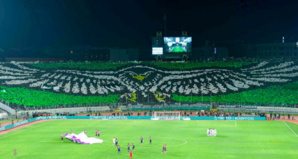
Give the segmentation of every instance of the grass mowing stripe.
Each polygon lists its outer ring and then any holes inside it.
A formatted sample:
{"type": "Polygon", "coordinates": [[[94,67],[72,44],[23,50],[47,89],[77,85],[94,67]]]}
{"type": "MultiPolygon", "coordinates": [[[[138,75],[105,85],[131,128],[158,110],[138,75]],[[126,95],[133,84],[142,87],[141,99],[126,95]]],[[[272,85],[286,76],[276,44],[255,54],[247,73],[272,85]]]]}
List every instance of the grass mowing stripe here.
{"type": "Polygon", "coordinates": [[[297,138],[298,136],[292,128],[284,121],[285,125],[294,133],[297,138]]]}
{"type": "Polygon", "coordinates": [[[17,132],[13,134],[11,134],[7,136],[0,138],[0,139],[4,139],[5,138],[13,135],[18,134],[25,131],[30,130],[37,127],[42,126],[46,124],[48,124],[48,122],[34,127],[30,127],[31,125],[27,127],[28,129],[17,132]]]}

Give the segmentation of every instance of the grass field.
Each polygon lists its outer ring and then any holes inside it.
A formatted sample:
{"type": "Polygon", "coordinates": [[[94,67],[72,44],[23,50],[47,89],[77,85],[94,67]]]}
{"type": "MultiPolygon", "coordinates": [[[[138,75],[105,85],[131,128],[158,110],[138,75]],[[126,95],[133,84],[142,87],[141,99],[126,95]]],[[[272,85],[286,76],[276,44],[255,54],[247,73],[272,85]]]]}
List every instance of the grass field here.
{"type": "Polygon", "coordinates": [[[49,159],[71,158],[76,159],[90,158],[103,159],[128,159],[129,155],[126,148],[127,144],[133,142],[137,145],[132,158],[147,159],[170,159],[174,158],[203,159],[212,159],[236,158],[246,159],[250,158],[257,159],[286,159],[297,158],[298,154],[298,136],[294,134],[298,132],[298,125],[291,123],[279,121],[161,121],[139,120],[53,120],[32,125],[0,136],[0,159],[13,158],[13,149],[16,148],[18,152],[17,158],[32,159],[38,158],[49,159]],[[88,136],[95,136],[95,129],[101,130],[101,138],[105,141],[101,144],[85,145],[72,143],[67,140],[61,143],[60,135],[73,130],[74,133],[78,134],[86,129],[88,136]],[[118,138],[122,153],[121,155],[117,155],[117,149],[112,146],[112,137],[118,138]],[[206,132],[207,128],[213,128],[217,129],[217,137],[207,137],[206,132]],[[168,154],[165,155],[161,153],[163,143],[167,145],[168,154]],[[142,135],[144,138],[144,143],[141,147],[139,140],[142,135]],[[149,136],[151,136],[153,141],[152,146],[148,142],[149,136]]]}

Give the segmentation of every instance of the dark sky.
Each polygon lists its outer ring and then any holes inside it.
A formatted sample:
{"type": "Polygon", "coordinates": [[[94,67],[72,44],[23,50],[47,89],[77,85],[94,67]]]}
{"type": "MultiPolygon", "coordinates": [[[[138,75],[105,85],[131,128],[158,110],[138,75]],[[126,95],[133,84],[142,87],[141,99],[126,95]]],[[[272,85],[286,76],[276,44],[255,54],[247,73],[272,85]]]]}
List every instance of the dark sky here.
{"type": "Polygon", "coordinates": [[[218,42],[235,41],[258,42],[269,42],[280,41],[283,34],[288,41],[298,41],[298,0],[292,0],[198,0],[194,1],[182,0],[69,0],[0,0],[0,48],[40,48],[63,47],[86,46],[93,46],[102,47],[106,46],[133,47],[150,47],[151,43],[151,36],[155,34],[155,31],[162,29],[163,15],[165,12],[167,16],[167,23],[168,35],[179,35],[182,29],[186,30],[193,37],[194,45],[198,45],[207,40],[218,42]]]}

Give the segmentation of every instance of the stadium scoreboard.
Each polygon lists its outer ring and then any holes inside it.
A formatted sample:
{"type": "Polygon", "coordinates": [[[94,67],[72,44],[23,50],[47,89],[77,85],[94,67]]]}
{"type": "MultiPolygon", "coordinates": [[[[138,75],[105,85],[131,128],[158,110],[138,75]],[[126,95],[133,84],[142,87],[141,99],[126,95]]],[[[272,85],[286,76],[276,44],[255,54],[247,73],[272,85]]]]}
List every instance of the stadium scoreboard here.
{"type": "Polygon", "coordinates": [[[152,47],[152,54],[155,55],[163,55],[163,47],[152,47]]]}
{"type": "Polygon", "coordinates": [[[192,37],[164,37],[164,52],[169,53],[190,53],[192,49],[192,37]]]}
{"type": "Polygon", "coordinates": [[[191,53],[192,49],[192,37],[153,37],[152,40],[152,55],[161,55],[178,54],[187,54],[191,53]]]}

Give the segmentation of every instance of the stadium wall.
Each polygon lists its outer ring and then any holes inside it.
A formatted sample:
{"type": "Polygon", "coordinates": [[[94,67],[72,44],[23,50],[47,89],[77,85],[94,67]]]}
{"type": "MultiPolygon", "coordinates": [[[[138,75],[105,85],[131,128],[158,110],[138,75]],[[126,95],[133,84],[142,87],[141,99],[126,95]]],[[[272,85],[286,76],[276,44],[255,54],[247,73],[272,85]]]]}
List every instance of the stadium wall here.
{"type": "Polygon", "coordinates": [[[228,111],[245,112],[251,112],[268,113],[268,112],[275,113],[285,113],[298,114],[298,108],[279,107],[274,107],[256,106],[234,106],[224,105],[220,105],[218,108],[219,111],[228,111]]]}
{"type": "Polygon", "coordinates": [[[110,60],[113,61],[136,61],[134,60],[138,61],[139,59],[139,50],[137,49],[123,49],[117,48],[114,48],[110,49],[110,60]]]}

